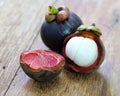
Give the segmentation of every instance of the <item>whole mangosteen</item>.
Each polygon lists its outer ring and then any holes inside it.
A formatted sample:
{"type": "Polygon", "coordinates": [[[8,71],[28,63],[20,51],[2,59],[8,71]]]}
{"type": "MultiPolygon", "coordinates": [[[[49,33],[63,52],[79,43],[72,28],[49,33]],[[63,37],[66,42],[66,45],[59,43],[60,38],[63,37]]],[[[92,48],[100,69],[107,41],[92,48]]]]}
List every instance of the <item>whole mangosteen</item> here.
{"type": "Polygon", "coordinates": [[[69,35],[75,32],[76,29],[82,24],[83,24],[80,18],[73,12],[69,11],[70,10],[66,7],[61,7],[57,8],[53,6],[49,6],[48,8],[48,12],[45,17],[45,21],[43,23],[41,27],[41,32],[40,32],[42,40],[43,40],[44,44],[52,50],[58,52],[58,53],[62,53],[63,43],[64,39],[69,35]]]}

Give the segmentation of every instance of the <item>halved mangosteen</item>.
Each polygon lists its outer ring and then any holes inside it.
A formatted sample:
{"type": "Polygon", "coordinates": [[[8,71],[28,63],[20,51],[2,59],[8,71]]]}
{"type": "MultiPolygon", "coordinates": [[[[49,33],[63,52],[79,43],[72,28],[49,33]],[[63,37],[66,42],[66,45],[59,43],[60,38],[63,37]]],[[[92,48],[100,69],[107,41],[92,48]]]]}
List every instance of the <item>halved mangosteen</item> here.
{"type": "Polygon", "coordinates": [[[103,43],[100,38],[101,33],[99,29],[96,27],[94,26],[96,25],[91,25],[91,26],[87,28],[86,26],[82,25],[77,29],[76,33],[72,33],[74,34],[68,36],[64,41],[63,54],[67,62],[67,66],[77,72],[83,73],[87,73],[92,71],[98,68],[103,61],[104,59],[105,53],[105,49],[103,43]]]}
{"type": "Polygon", "coordinates": [[[20,60],[20,64],[23,70],[27,75],[33,79],[37,80],[38,81],[46,81],[50,80],[54,78],[60,73],[62,68],[63,68],[64,64],[64,60],[65,61],[63,56],[59,55],[59,54],[49,50],[29,50],[31,51],[26,51],[21,53],[20,60]]]}
{"type": "Polygon", "coordinates": [[[63,43],[64,39],[69,35],[75,32],[76,29],[82,24],[83,24],[80,18],[73,12],[69,11],[70,10],[66,7],[61,7],[57,8],[53,6],[49,6],[48,8],[48,12],[45,17],[45,21],[43,23],[41,27],[41,31],[40,34],[43,41],[45,45],[49,47],[50,49],[59,53],[62,53],[63,43]]]}

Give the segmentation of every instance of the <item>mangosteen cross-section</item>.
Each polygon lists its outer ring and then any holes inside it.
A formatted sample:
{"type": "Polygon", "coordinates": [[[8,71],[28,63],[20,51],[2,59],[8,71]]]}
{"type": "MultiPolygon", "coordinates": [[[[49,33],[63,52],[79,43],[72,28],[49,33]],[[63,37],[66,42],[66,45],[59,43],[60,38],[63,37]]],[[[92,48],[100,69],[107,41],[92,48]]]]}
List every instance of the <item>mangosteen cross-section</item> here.
{"type": "Polygon", "coordinates": [[[77,72],[84,73],[86,73],[91,72],[99,67],[102,63],[104,59],[105,55],[105,49],[103,43],[100,38],[101,33],[99,29],[98,31],[98,28],[92,25],[93,26],[88,27],[88,28],[82,25],[81,24],[80,28],[78,28],[76,32],[66,37],[66,39],[64,41],[63,54],[67,62],[66,65],[70,68],[77,72]]]}
{"type": "Polygon", "coordinates": [[[64,65],[64,61],[65,61],[63,56],[59,55],[59,54],[52,51],[46,50],[32,50],[30,51],[26,51],[21,53],[20,59],[20,63],[23,70],[27,75],[33,79],[37,80],[38,81],[46,81],[50,80],[54,78],[59,74],[61,70],[64,65]]]}

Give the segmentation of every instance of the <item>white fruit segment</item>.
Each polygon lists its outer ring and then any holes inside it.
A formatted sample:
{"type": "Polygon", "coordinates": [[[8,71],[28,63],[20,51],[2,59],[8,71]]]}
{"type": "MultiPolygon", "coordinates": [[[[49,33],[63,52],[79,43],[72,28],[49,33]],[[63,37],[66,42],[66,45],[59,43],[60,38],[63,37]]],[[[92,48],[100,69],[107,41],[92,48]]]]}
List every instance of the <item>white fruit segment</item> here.
{"type": "Polygon", "coordinates": [[[74,63],[78,65],[78,66],[87,67],[93,64],[97,58],[98,56],[98,49],[97,45],[95,41],[89,38],[79,37],[74,37],[72,38],[68,41],[66,45],[66,49],[65,49],[67,57],[71,59],[74,63]]]}

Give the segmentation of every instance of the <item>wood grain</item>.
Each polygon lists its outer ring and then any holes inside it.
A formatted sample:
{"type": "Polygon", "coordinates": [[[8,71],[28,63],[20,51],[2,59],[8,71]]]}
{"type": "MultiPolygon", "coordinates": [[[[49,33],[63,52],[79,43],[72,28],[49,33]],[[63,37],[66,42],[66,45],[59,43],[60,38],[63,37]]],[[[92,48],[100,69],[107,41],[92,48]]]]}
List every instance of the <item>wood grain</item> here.
{"type": "Polygon", "coordinates": [[[33,1],[35,0],[0,0],[0,51],[1,49],[0,56],[0,96],[3,96],[6,92],[8,90],[9,86],[14,78],[19,67],[19,58],[20,52],[26,49],[30,49],[29,48],[37,35],[38,35],[40,27],[44,17],[45,11],[46,10],[48,5],[51,5],[54,1],[55,0],[49,1],[45,0],[43,1],[39,0],[33,1]]]}
{"type": "MultiPolygon", "coordinates": [[[[1,49],[0,58],[0,96],[120,96],[120,90],[119,92],[120,86],[119,82],[120,80],[120,70],[119,72],[120,64],[120,38],[119,39],[120,33],[120,26],[119,28],[120,22],[120,0],[74,0],[74,2],[70,2],[70,0],[58,0],[55,4],[56,6],[65,5],[69,7],[69,8],[80,16],[84,23],[84,24],[88,26],[94,23],[100,28],[103,34],[102,34],[101,38],[104,43],[106,52],[105,55],[105,59],[103,63],[97,71],[89,74],[80,74],[64,69],[57,79],[47,82],[37,82],[31,79],[23,72],[21,68],[18,71],[19,65],[19,56],[21,51],[31,49],[31,50],[36,49],[48,49],[43,43],[40,38],[39,29],[44,19],[43,17],[45,12],[46,8],[52,1],[48,0],[40,1],[42,0],[37,0],[37,3],[33,0],[23,0],[19,1],[15,0],[6,0],[4,5],[3,2],[0,11],[3,14],[0,14],[0,34],[2,34],[0,40],[0,51],[1,49]],[[5,65],[5,69],[3,68],[5,65]]],[[[1,7],[1,2],[0,5],[1,7]]]]}

